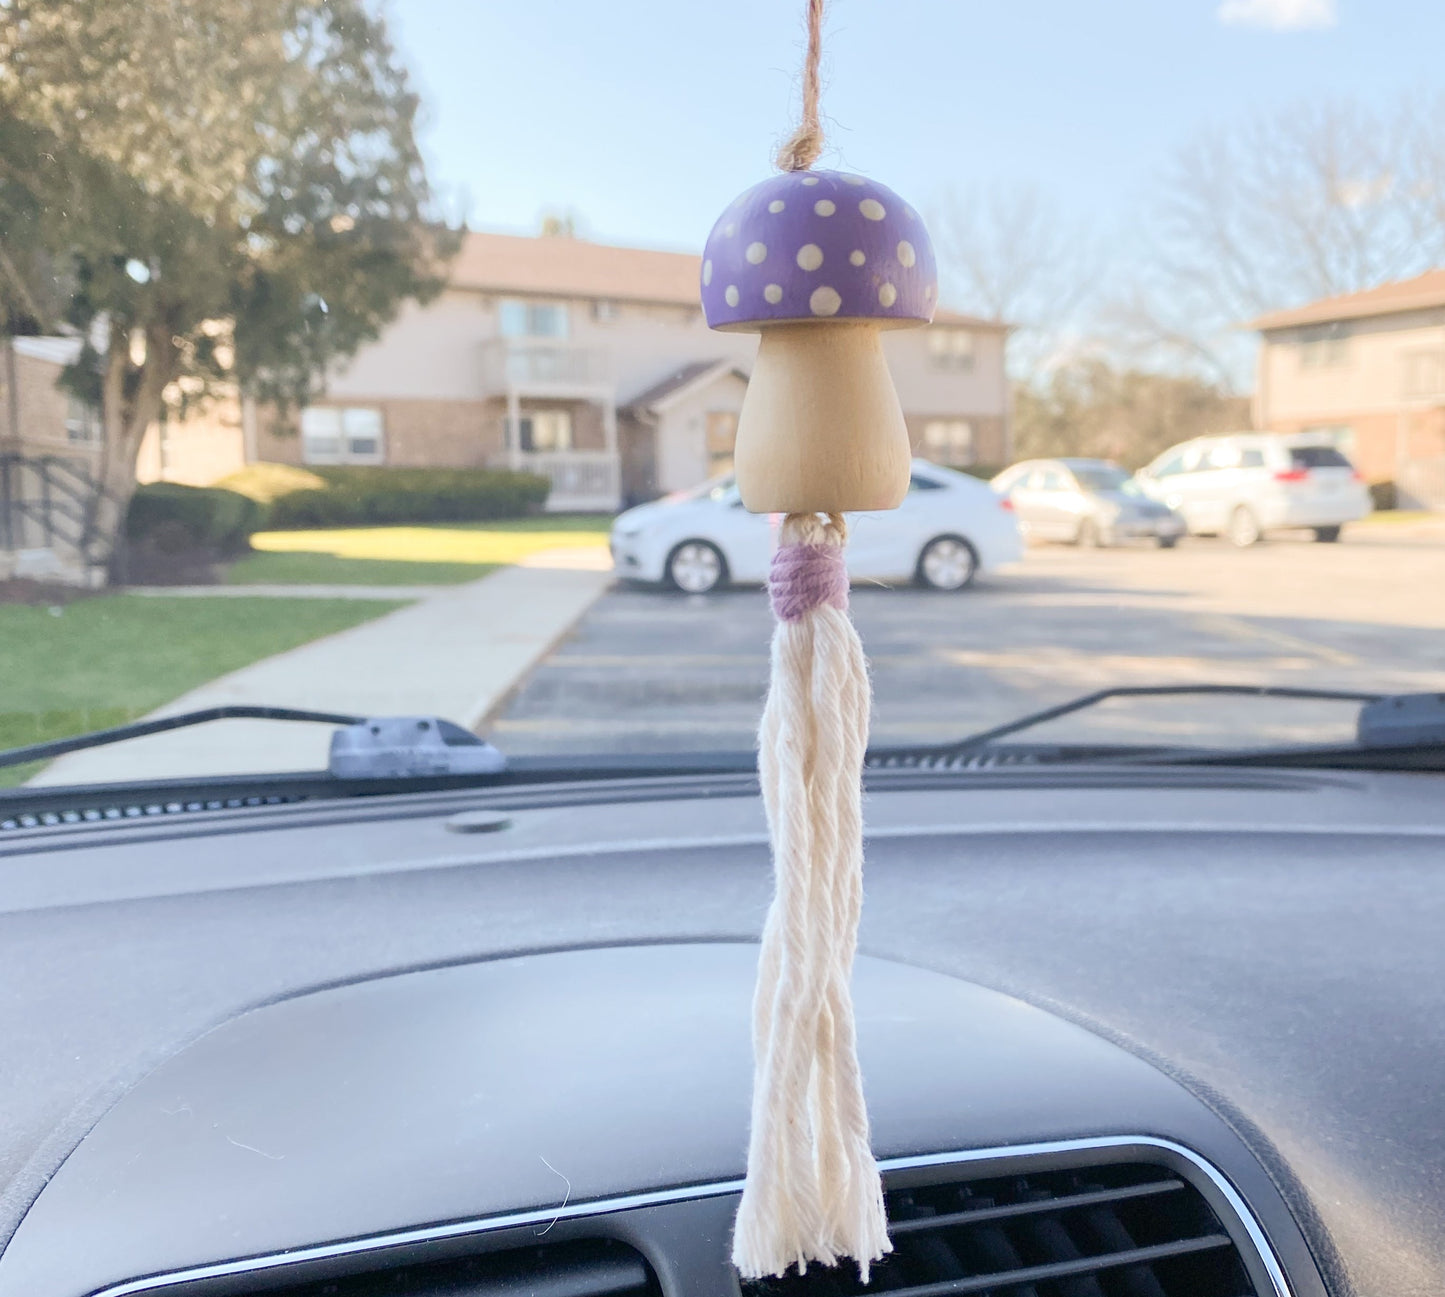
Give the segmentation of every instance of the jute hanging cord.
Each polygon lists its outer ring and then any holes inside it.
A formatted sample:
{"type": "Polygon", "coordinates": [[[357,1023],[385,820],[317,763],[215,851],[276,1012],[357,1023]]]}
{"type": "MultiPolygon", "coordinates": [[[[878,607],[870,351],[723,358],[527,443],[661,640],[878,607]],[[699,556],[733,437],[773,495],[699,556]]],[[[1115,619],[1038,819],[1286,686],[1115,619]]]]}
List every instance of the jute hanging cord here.
{"type": "Polygon", "coordinates": [[[754,1008],[755,1070],[747,1176],[734,1232],[734,1261],[743,1276],[759,1277],[853,1257],[866,1283],[870,1265],[890,1251],[880,1177],[873,1155],[859,1063],[850,983],[863,894],[861,780],[869,724],[870,690],[862,646],[848,614],[845,512],[896,509],[909,489],[910,442],[882,350],[880,330],[928,323],[933,313],[937,287],[931,243],[918,215],[891,190],[859,175],[813,168],[823,143],[819,106],[823,1],[807,0],[808,43],[802,80],[802,124],[777,155],[778,174],[747,191],[723,212],[707,241],[701,275],[703,309],[712,328],[761,332],[759,349],[740,414],[734,460],[742,502],[752,512],[783,514],[769,585],[775,617],[770,686],[759,733],[759,767],[772,844],[776,892],[763,931],[754,1008]]]}

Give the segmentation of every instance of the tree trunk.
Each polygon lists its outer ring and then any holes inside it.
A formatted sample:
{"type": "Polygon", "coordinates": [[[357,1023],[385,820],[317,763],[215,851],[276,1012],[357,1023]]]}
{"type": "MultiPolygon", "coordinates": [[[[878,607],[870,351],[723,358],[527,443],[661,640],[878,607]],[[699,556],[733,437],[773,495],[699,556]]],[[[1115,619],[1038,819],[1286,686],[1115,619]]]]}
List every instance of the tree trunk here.
{"type": "Polygon", "coordinates": [[[150,324],[145,331],[146,352],[144,361],[137,370],[131,362],[129,331],[117,323],[111,324],[102,387],[102,450],[92,532],[94,561],[105,564],[112,582],[125,579],[125,519],[136,488],[136,463],[146,429],[162,414],[164,388],[171,380],[176,353],[169,329],[162,324],[150,324]]]}

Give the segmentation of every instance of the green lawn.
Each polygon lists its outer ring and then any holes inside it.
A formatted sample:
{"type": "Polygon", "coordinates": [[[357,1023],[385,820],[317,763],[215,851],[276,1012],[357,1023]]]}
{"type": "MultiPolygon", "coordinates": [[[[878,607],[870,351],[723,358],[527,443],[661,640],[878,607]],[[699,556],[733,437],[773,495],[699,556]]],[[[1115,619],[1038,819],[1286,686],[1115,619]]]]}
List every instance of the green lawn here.
{"type": "Polygon", "coordinates": [[[252,537],[253,552],[232,565],[225,579],[232,584],[370,584],[383,585],[450,584],[476,579],[499,566],[512,563],[543,550],[584,546],[606,547],[611,518],[594,515],[544,515],[498,522],[261,532],[252,537]]]}
{"type": "MultiPolygon", "coordinates": [[[[156,598],[128,595],[105,595],[51,608],[16,604],[0,604],[0,644],[4,647],[5,669],[0,675],[0,749],[118,724],[136,717],[216,677],[260,659],[375,618],[402,604],[382,601],[245,598],[156,598]]],[[[0,767],[0,787],[24,781],[33,767],[0,767]]]]}

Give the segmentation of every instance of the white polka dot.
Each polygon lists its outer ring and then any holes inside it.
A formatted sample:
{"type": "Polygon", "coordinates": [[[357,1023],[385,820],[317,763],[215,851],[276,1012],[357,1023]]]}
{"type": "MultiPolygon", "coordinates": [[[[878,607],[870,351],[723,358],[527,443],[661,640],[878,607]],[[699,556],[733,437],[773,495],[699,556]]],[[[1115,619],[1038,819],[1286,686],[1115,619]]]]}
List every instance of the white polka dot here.
{"type": "Polygon", "coordinates": [[[806,271],[812,271],[817,269],[823,264],[823,254],[821,249],[818,245],[810,243],[802,246],[796,254],[796,261],[799,267],[806,271]]]}
{"type": "Polygon", "coordinates": [[[806,175],[802,178],[801,183],[806,186],[816,186],[819,182],[819,178],[812,175],[806,175]]]}
{"type": "Polygon", "coordinates": [[[737,227],[735,223],[731,222],[725,225],[722,232],[725,237],[732,237],[736,232],[737,227]]]}
{"type": "Polygon", "coordinates": [[[835,204],[832,200],[826,199],[820,199],[814,205],[814,210],[817,215],[824,217],[831,216],[836,210],[835,204]]]}
{"type": "Polygon", "coordinates": [[[776,304],[781,301],[783,295],[783,291],[781,286],[775,283],[770,283],[765,286],[763,293],[766,301],[772,304],[776,304]]]}
{"type": "Polygon", "coordinates": [[[887,214],[881,203],[874,199],[870,198],[861,201],[859,205],[859,211],[867,219],[875,221],[882,221],[887,214]]]}
{"type": "Polygon", "coordinates": [[[897,248],[897,257],[901,265],[906,268],[910,268],[914,266],[916,259],[915,249],[911,243],[905,240],[898,243],[897,248]]]}
{"type": "Polygon", "coordinates": [[[861,267],[866,262],[865,254],[860,250],[854,250],[849,255],[849,260],[852,265],[856,267],[861,267]]]}
{"type": "Polygon", "coordinates": [[[727,305],[731,307],[737,306],[739,301],[739,293],[736,285],[730,285],[725,289],[724,297],[727,305]]]}
{"type": "Polygon", "coordinates": [[[933,296],[934,290],[933,286],[930,285],[925,288],[925,297],[930,298],[933,296]]]}
{"type": "Polygon", "coordinates": [[[811,312],[815,315],[824,316],[830,316],[836,314],[841,305],[841,298],[837,291],[828,286],[820,286],[810,295],[809,304],[811,312]]]}
{"type": "Polygon", "coordinates": [[[847,183],[856,186],[863,186],[866,182],[864,178],[856,175],[845,175],[841,178],[847,183]]]}
{"type": "Polygon", "coordinates": [[[911,207],[905,206],[904,210],[906,217],[910,220],[916,220],[916,214],[911,207]]]}
{"type": "Polygon", "coordinates": [[[702,272],[702,282],[705,286],[710,284],[712,277],[713,269],[713,265],[710,259],[704,261],[702,272]]]}
{"type": "Polygon", "coordinates": [[[768,211],[775,214],[785,210],[785,204],[783,200],[779,199],[775,199],[768,205],[768,211]]]}
{"type": "Polygon", "coordinates": [[[881,305],[886,308],[893,306],[897,298],[897,291],[893,284],[884,282],[880,287],[878,291],[879,300],[881,305]]]}
{"type": "MultiPolygon", "coordinates": [[[[760,242],[753,242],[745,249],[745,257],[748,262],[755,265],[760,263],[767,257],[767,250],[766,245],[760,242]]],[[[912,264],[910,260],[907,264],[912,264]]]]}

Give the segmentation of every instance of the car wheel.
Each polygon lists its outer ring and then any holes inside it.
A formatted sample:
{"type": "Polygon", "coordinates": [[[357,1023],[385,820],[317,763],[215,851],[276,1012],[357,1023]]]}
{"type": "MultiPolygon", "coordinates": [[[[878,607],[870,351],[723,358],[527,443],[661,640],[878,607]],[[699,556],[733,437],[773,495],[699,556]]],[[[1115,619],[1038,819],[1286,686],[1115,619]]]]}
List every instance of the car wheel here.
{"type": "Polygon", "coordinates": [[[1102,546],[1102,537],[1096,522],[1092,519],[1084,518],[1079,524],[1075,537],[1075,544],[1080,547],[1087,548],[1097,548],[1102,546]]]}
{"type": "Polygon", "coordinates": [[[688,540],[676,546],[669,556],[666,565],[666,575],[669,584],[686,594],[702,594],[715,590],[727,581],[727,566],[722,554],[714,544],[700,540],[688,540]]]}
{"type": "Polygon", "coordinates": [[[1156,537],[1157,546],[1162,549],[1171,549],[1177,547],[1179,537],[1171,535],[1169,536],[1160,536],[1156,537]]]}
{"type": "Polygon", "coordinates": [[[943,591],[958,591],[971,584],[977,572],[978,562],[976,552],[968,542],[957,536],[941,536],[933,539],[923,548],[917,565],[915,578],[919,584],[931,589],[943,591]]]}
{"type": "Polygon", "coordinates": [[[1252,546],[1262,538],[1262,530],[1255,514],[1247,507],[1242,505],[1235,508],[1230,518],[1226,535],[1230,543],[1241,548],[1252,546]]]}
{"type": "Polygon", "coordinates": [[[1340,538],[1342,529],[1340,525],[1327,526],[1314,528],[1314,537],[1317,542],[1328,543],[1337,542],[1340,538]]]}

